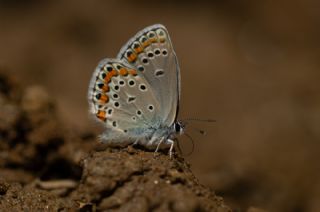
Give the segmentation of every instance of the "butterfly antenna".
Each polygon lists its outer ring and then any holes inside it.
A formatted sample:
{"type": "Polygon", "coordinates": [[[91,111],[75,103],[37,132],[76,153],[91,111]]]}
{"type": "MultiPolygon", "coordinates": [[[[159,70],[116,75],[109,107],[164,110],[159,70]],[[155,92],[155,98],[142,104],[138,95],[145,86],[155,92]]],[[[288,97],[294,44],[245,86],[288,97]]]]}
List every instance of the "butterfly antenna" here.
{"type": "Polygon", "coordinates": [[[198,128],[191,126],[189,126],[190,128],[204,136],[208,133],[207,132],[198,128]]]}
{"type": "Polygon", "coordinates": [[[216,122],[216,120],[212,119],[206,119],[192,118],[188,118],[183,120],[184,121],[194,121],[209,122],[216,122]]]}
{"type": "Polygon", "coordinates": [[[194,149],[194,140],[193,139],[189,134],[185,133],[183,134],[186,135],[190,140],[192,144],[192,150],[187,154],[184,156],[189,156],[193,153],[194,149]]]}
{"type": "Polygon", "coordinates": [[[206,135],[207,134],[206,131],[205,131],[201,129],[196,128],[189,125],[189,120],[190,121],[197,121],[204,122],[208,122],[213,123],[211,122],[216,122],[216,120],[212,119],[206,119],[192,118],[189,118],[182,120],[186,126],[187,125],[191,126],[189,127],[202,135],[206,135]]]}
{"type": "Polygon", "coordinates": [[[177,148],[179,153],[183,156],[183,155],[180,144],[179,140],[177,140],[176,144],[177,142],[177,148]]]}

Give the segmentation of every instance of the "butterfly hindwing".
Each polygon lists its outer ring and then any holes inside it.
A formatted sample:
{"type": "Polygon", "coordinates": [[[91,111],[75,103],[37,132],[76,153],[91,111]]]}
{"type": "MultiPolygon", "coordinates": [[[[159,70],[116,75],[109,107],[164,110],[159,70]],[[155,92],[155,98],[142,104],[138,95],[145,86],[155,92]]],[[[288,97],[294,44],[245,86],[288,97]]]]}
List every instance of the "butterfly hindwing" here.
{"type": "Polygon", "coordinates": [[[95,114],[97,119],[105,123],[107,127],[119,133],[128,134],[134,137],[134,136],[131,132],[135,130],[135,133],[138,133],[137,129],[146,129],[150,127],[150,121],[156,118],[155,108],[159,107],[158,102],[151,91],[151,86],[135,68],[118,59],[104,59],[98,66],[92,78],[89,91],[89,100],[91,113],[95,114]]]}

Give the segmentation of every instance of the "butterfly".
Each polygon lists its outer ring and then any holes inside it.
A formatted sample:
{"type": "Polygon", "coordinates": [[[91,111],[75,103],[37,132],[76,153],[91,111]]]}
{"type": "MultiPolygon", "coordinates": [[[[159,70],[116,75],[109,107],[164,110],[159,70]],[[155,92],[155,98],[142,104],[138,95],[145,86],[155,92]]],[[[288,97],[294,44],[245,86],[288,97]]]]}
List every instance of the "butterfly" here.
{"type": "Polygon", "coordinates": [[[108,58],[101,60],[94,72],[89,86],[88,97],[90,112],[96,120],[103,124],[106,128],[105,132],[100,136],[101,141],[112,146],[126,146],[132,144],[139,144],[149,149],[153,149],[157,152],[159,148],[169,148],[170,158],[172,155],[176,136],[183,133],[184,127],[182,122],[177,121],[177,117],[179,109],[180,93],[180,71],[178,62],[167,30],[161,23],[147,27],[140,31],[123,46],[116,58],[108,58]]]}

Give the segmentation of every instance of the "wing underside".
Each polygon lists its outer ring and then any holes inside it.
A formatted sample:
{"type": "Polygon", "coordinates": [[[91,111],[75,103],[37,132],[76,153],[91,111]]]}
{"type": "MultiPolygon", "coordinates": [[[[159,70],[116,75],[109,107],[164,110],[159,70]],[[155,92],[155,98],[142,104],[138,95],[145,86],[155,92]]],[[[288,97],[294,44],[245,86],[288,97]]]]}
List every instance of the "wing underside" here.
{"type": "Polygon", "coordinates": [[[178,108],[180,93],[180,74],[178,62],[167,31],[165,27],[158,24],[146,28],[138,33],[124,45],[116,59],[105,59],[100,62],[95,71],[91,80],[88,96],[90,107],[90,111],[99,121],[104,123],[108,128],[104,136],[108,139],[115,140],[127,139],[132,140],[139,138],[146,137],[156,129],[163,126],[171,126],[174,122],[176,118],[178,108]]]}

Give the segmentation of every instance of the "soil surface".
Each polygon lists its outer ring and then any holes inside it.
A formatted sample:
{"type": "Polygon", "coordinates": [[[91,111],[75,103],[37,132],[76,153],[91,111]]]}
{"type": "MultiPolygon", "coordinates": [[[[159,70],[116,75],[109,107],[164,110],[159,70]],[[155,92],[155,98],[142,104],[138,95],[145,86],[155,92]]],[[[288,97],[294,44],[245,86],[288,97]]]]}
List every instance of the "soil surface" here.
{"type": "Polygon", "coordinates": [[[17,211],[65,211],[69,210],[94,211],[118,210],[125,211],[231,211],[229,207],[225,205],[222,198],[215,195],[213,191],[201,185],[193,174],[188,164],[177,153],[171,160],[166,152],[156,153],[144,150],[140,147],[110,148],[98,143],[94,133],[86,132],[74,132],[70,130],[59,120],[56,110],[54,101],[43,88],[35,86],[23,87],[8,75],[1,71],[0,76],[0,211],[8,210],[17,211]]]}

